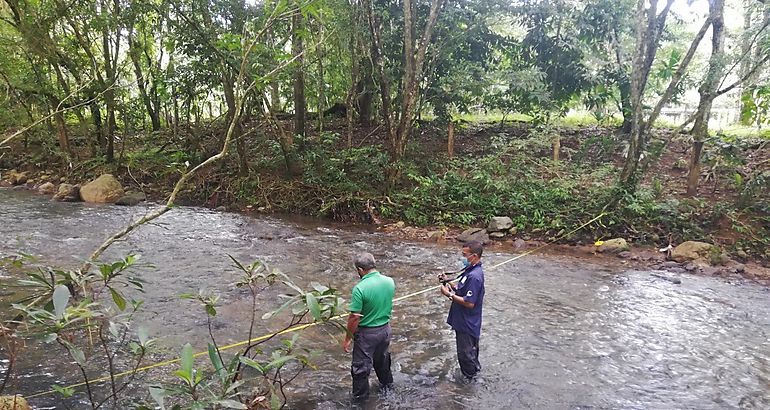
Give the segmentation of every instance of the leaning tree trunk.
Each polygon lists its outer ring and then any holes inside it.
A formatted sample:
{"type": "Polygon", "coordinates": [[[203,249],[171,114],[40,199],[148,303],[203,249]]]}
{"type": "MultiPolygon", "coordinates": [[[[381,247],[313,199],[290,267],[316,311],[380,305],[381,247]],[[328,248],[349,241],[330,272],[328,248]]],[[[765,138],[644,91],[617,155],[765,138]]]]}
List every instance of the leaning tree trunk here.
{"type": "Polygon", "coordinates": [[[699,88],[700,99],[692,131],[694,142],[689,165],[689,172],[687,190],[687,195],[693,196],[697,194],[700,172],[700,158],[704,142],[708,135],[708,124],[713,102],[715,98],[724,67],[724,0],[713,0],[710,4],[710,13],[712,29],[712,52],[709,61],[709,68],[705,79],[699,88]]]}

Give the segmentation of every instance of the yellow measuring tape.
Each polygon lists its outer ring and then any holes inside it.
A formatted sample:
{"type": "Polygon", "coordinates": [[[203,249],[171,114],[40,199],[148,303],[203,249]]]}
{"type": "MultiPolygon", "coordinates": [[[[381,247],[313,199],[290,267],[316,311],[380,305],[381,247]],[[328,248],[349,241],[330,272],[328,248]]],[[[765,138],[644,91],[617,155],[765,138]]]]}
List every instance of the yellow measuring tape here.
{"type": "MultiPolygon", "coordinates": [[[[220,347],[220,351],[227,350],[268,339],[280,335],[300,331],[326,322],[311,322],[313,323],[302,324],[287,328],[281,331],[271,333],[261,336],[220,347]]],[[[603,217],[607,213],[602,213],[571,231],[564,234],[546,243],[502,262],[495,264],[487,269],[494,269],[514,261],[531,254],[564,238],[571,235],[603,217]]],[[[89,384],[96,384],[123,377],[128,375],[142,372],[180,362],[181,358],[176,358],[154,363],[134,370],[121,372],[111,376],[107,376],[95,379],[89,381],[89,384]]],[[[392,301],[395,303],[429,292],[438,290],[441,285],[437,285],[396,298],[392,301]]],[[[29,399],[43,396],[55,393],[54,389],[38,393],[25,397],[29,399]]],[[[72,389],[85,386],[86,382],[81,382],[64,387],[68,389],[72,389]]],[[[331,317],[329,321],[341,319],[348,316],[347,313],[331,317]]],[[[208,351],[194,353],[193,357],[199,357],[208,354],[208,351]]]]}

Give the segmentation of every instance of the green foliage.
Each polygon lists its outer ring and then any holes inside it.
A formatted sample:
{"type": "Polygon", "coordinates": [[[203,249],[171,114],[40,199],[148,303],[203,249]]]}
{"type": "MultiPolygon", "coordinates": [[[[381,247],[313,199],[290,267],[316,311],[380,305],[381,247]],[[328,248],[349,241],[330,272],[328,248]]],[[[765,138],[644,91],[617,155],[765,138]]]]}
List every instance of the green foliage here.
{"type": "Polygon", "coordinates": [[[754,125],[759,129],[763,125],[770,123],[770,86],[765,85],[751,88],[741,95],[742,108],[741,117],[741,123],[749,125],[754,125]]]}
{"type": "Polygon", "coordinates": [[[307,165],[303,178],[304,182],[310,185],[322,186],[335,191],[353,192],[369,190],[373,186],[377,186],[385,183],[383,172],[387,164],[387,157],[377,146],[355,147],[348,149],[338,149],[339,134],[327,132],[321,135],[320,142],[304,152],[304,161],[307,165]]]}
{"type": "MultiPolygon", "coordinates": [[[[244,409],[256,405],[279,409],[287,403],[284,389],[300,372],[313,367],[312,360],[316,353],[298,347],[298,333],[283,341],[269,353],[257,347],[273,337],[252,338],[245,348],[228,358],[217,343],[211,330],[211,320],[216,314],[219,297],[202,291],[197,294],[184,294],[181,298],[197,300],[206,311],[211,337],[206,352],[194,354],[190,343],[183,346],[179,361],[180,366],[174,373],[178,382],[155,383],[149,387],[151,396],[158,406],[164,408],[167,397],[178,403],[172,408],[185,409],[223,408],[244,409]],[[195,358],[205,354],[209,361],[206,367],[196,367],[195,358]]],[[[286,329],[299,325],[309,313],[314,322],[329,323],[340,328],[339,324],[328,321],[342,312],[343,302],[336,290],[318,283],[311,283],[312,289],[306,291],[292,282],[288,276],[259,260],[246,265],[229,255],[236,268],[243,274],[235,285],[249,289],[254,299],[263,290],[279,281],[294,293],[282,296],[289,300],[280,307],[263,315],[263,319],[273,318],[286,311],[291,311],[291,319],[286,329]]]]}

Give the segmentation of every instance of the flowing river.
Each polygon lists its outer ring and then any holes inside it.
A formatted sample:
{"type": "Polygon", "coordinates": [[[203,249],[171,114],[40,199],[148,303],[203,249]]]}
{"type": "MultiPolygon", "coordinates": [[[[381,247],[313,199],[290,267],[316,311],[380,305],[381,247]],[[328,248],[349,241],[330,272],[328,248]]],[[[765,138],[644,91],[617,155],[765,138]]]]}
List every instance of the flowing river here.
{"type": "MultiPolygon", "coordinates": [[[[746,282],[685,275],[677,285],[644,271],[628,270],[614,261],[597,261],[557,255],[530,255],[486,273],[486,295],[480,359],[483,367],[481,379],[467,384],[458,375],[453,334],[445,323],[449,302],[436,291],[407,299],[394,306],[392,351],[395,390],[381,396],[372,377],[373,397],[361,407],[369,409],[728,409],[770,408],[770,294],[767,288],[746,282]]],[[[135,273],[146,281],[144,313],[137,319],[173,358],[187,341],[198,351],[205,350],[208,334],[204,310],[191,301],[178,298],[180,294],[202,289],[222,295],[213,330],[221,345],[246,339],[252,303],[248,292],[233,285],[239,276],[227,254],[247,263],[259,258],[289,275],[298,285],[308,288],[312,280],[340,289],[347,298],[357,278],[350,259],[356,251],[373,252],[382,271],[396,279],[398,296],[436,285],[436,272],[459,267],[458,246],[408,242],[361,226],[341,225],[319,220],[221,213],[194,207],[179,207],[134,232],[129,238],[114,245],[102,258],[109,261],[135,252],[154,268],[136,268],[135,273]]],[[[0,257],[24,251],[51,265],[74,268],[108,236],[145,212],[151,204],[137,207],[60,203],[26,192],[0,189],[0,257]]],[[[340,348],[342,334],[327,327],[301,332],[299,346],[321,352],[315,360],[318,369],[303,374],[289,389],[289,409],[350,409],[349,355],[340,348]]],[[[31,394],[79,381],[77,369],[58,346],[32,344],[20,355],[18,376],[4,393],[31,394]]],[[[278,286],[259,295],[257,335],[280,328],[284,323],[259,320],[262,313],[279,306],[278,286]]],[[[13,286],[18,277],[0,270],[0,307],[5,317],[17,295],[13,286]]],[[[30,400],[34,408],[86,408],[82,399],[61,403],[53,395],[30,400]]],[[[483,255],[487,267],[515,256],[490,249],[483,255]]],[[[155,376],[170,375],[177,367],[173,365],[153,372],[155,376]]]]}

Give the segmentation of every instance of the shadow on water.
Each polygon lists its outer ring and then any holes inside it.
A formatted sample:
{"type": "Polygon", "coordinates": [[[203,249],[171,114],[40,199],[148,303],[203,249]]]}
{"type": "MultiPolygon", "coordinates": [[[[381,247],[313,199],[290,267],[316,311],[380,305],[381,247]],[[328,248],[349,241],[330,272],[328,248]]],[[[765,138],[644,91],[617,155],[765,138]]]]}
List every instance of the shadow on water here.
{"type": "MultiPolygon", "coordinates": [[[[770,408],[770,303],[767,289],[748,283],[730,284],[714,278],[686,276],[678,286],[644,272],[588,263],[579,259],[531,256],[486,273],[487,289],[481,349],[482,377],[467,384],[457,372],[453,334],[444,323],[449,302],[436,291],[404,301],[394,307],[392,348],[395,389],[382,396],[372,376],[373,397],[361,406],[350,403],[349,357],[340,347],[341,335],[317,328],[301,333],[301,346],[319,350],[318,370],[304,374],[290,390],[290,407],[297,409],[467,409],[571,409],[770,408]]],[[[371,251],[380,262],[381,270],[397,279],[397,296],[434,285],[436,270],[456,268],[457,248],[405,242],[361,227],[331,224],[307,219],[244,216],[211,212],[200,208],[179,207],[111,248],[104,260],[135,252],[157,268],[137,272],[148,282],[144,314],[140,319],[171,353],[190,340],[198,351],[206,346],[205,314],[191,302],[178,299],[180,293],[207,289],[222,294],[221,306],[214,323],[220,345],[245,339],[250,309],[248,294],[232,285],[239,274],[231,268],[227,253],[245,262],[260,258],[290,275],[301,286],[315,280],[349,292],[356,279],[350,260],[355,251],[371,251]]],[[[61,266],[76,267],[108,234],[146,211],[141,208],[54,203],[28,193],[0,190],[0,255],[24,251],[61,266]]],[[[14,389],[25,395],[47,389],[53,383],[65,384],[76,381],[73,365],[55,358],[59,353],[30,345],[20,364],[21,376],[14,389]]],[[[260,296],[260,313],[277,306],[277,290],[260,296]]],[[[12,297],[4,286],[12,279],[0,271],[0,304],[7,304],[12,297]]],[[[484,257],[488,266],[512,256],[490,252],[484,257]]],[[[57,402],[46,399],[32,402],[41,408],[58,408],[57,402]]],[[[281,325],[260,322],[260,334],[281,325]]],[[[152,377],[170,373],[167,369],[154,372],[152,377]]]]}

